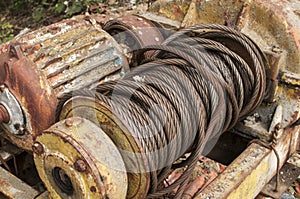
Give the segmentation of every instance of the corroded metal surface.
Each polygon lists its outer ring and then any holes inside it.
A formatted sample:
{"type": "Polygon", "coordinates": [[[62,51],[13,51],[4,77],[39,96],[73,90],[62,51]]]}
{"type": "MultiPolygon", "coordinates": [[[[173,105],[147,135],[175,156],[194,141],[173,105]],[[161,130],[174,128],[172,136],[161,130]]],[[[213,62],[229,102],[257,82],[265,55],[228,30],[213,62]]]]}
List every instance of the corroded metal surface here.
{"type": "Polygon", "coordinates": [[[127,176],[125,166],[118,150],[108,136],[99,128],[91,122],[82,118],[75,118],[71,117],[57,123],[50,128],[44,131],[42,135],[37,137],[35,145],[42,147],[44,149],[34,154],[35,163],[40,176],[48,190],[50,197],[55,198],[119,198],[125,198],[127,191],[127,176]]]}
{"type": "Polygon", "coordinates": [[[39,195],[38,191],[37,191],[30,186],[23,182],[12,174],[1,167],[0,168],[0,193],[1,193],[6,197],[4,198],[17,199],[30,199],[34,198],[39,195]]]}
{"type": "Polygon", "coordinates": [[[238,21],[238,17],[240,12],[243,7],[248,1],[246,0],[235,0],[231,1],[223,0],[219,1],[215,0],[205,1],[196,1],[192,0],[178,1],[177,0],[171,1],[167,1],[161,0],[157,1],[150,7],[149,12],[166,17],[173,20],[181,22],[181,27],[185,27],[197,24],[214,23],[228,25],[233,25],[238,21]]]}
{"type": "MultiPolygon", "coordinates": [[[[267,142],[271,141],[273,136],[272,131],[280,124],[281,130],[278,134],[277,150],[280,154],[280,161],[282,165],[289,155],[299,148],[299,128],[296,124],[299,119],[300,103],[299,93],[300,53],[299,43],[300,27],[300,19],[299,14],[300,6],[299,1],[295,0],[287,1],[282,0],[266,1],[262,0],[222,1],[213,0],[207,1],[185,1],[181,4],[175,1],[156,1],[150,9],[150,18],[154,19],[153,14],[169,18],[173,20],[168,25],[178,29],[178,24],[182,27],[202,23],[214,23],[223,24],[237,28],[255,41],[265,53],[269,63],[267,70],[268,80],[268,92],[265,98],[266,101],[273,104],[267,104],[260,107],[250,116],[241,122],[235,127],[235,131],[249,138],[258,138],[267,142]]],[[[238,158],[210,185],[197,198],[254,198],[275,173],[276,159],[274,153],[269,150],[257,145],[258,146],[251,146],[238,158]],[[252,156],[251,153],[256,153],[260,150],[260,153],[252,156]],[[252,160],[248,160],[251,156],[252,160]]]]}
{"type": "MultiPolygon", "coordinates": [[[[137,138],[132,136],[128,131],[128,126],[125,127],[123,123],[106,104],[100,103],[92,97],[75,97],[70,100],[66,102],[60,115],[60,120],[61,120],[75,116],[79,116],[93,122],[95,124],[103,130],[110,138],[114,143],[119,150],[121,154],[126,167],[128,178],[128,185],[127,198],[145,198],[148,190],[150,180],[149,173],[146,172],[148,167],[147,162],[141,147],[137,138]]],[[[94,139],[98,136],[97,133],[91,134],[90,135],[90,140],[94,139]]]]}
{"type": "MultiPolygon", "coordinates": [[[[234,199],[239,198],[255,198],[256,195],[259,194],[261,190],[268,181],[275,175],[276,171],[276,157],[273,151],[257,144],[253,143],[235,160],[226,168],[222,174],[217,177],[215,181],[208,185],[200,194],[195,197],[200,199],[207,198],[215,199],[230,198],[234,199]]],[[[283,135],[278,142],[278,144],[275,148],[279,154],[280,160],[280,168],[286,160],[286,158],[294,152],[290,149],[295,147],[298,143],[293,143],[292,140],[296,140],[299,142],[299,137],[300,127],[296,128],[292,128],[285,131],[283,135]]]]}
{"type": "Polygon", "coordinates": [[[120,42],[128,42],[128,46],[133,47],[133,50],[144,47],[145,46],[150,45],[161,44],[164,39],[162,34],[159,30],[157,26],[159,26],[158,24],[154,24],[154,22],[152,22],[140,16],[132,15],[127,15],[129,16],[125,16],[108,21],[103,27],[104,30],[113,35],[125,31],[129,31],[134,40],[135,41],[127,41],[131,39],[129,38],[123,38],[124,40],[120,42]],[[134,44],[130,44],[130,42],[137,42],[134,44]]]}
{"type": "Polygon", "coordinates": [[[10,116],[6,108],[2,105],[0,105],[0,122],[3,123],[1,122],[6,123],[8,123],[10,119],[10,116]]]}
{"type": "MultiPolygon", "coordinates": [[[[239,129],[243,134],[247,131],[253,136],[265,141],[271,141],[272,136],[271,132],[280,124],[279,138],[276,148],[280,155],[280,166],[284,163],[287,157],[299,147],[299,127],[294,125],[300,118],[300,106],[299,75],[300,71],[299,28],[299,18],[300,3],[296,0],[287,1],[279,0],[270,1],[256,0],[229,1],[225,0],[193,1],[157,1],[150,11],[163,16],[156,17],[171,27],[178,28],[201,23],[216,23],[236,27],[258,43],[261,48],[265,51],[270,64],[268,69],[269,92],[266,98],[268,102],[277,102],[266,108],[261,106],[259,114],[254,114],[239,124],[239,129]],[[261,112],[267,119],[261,121],[261,112]],[[168,16],[169,21],[163,19],[168,16]]],[[[50,110],[40,109],[48,106],[53,107],[56,103],[56,98],[69,91],[84,87],[93,87],[100,82],[107,80],[108,75],[118,73],[112,78],[117,78],[126,70],[127,64],[120,51],[109,47],[117,44],[112,40],[96,26],[85,20],[71,19],[16,38],[10,45],[6,44],[1,47],[0,62],[0,78],[21,105],[24,113],[23,118],[31,124],[25,129],[35,136],[53,122],[54,113],[50,110]],[[30,91],[31,84],[37,85],[37,90],[50,91],[47,100],[41,99],[44,95],[35,89],[30,91]],[[33,103],[41,106],[33,107],[33,103]],[[17,66],[22,70],[16,71],[17,66]],[[32,79],[25,79],[31,75],[32,79]],[[32,68],[26,72],[27,67],[32,68]],[[18,73],[22,74],[17,78],[18,73]],[[40,100],[44,103],[39,104],[40,100]]],[[[116,159],[123,159],[127,170],[138,165],[147,166],[144,158],[139,158],[135,161],[126,157],[124,151],[137,153],[142,150],[134,138],[130,137],[121,121],[103,104],[96,102],[92,98],[82,97],[67,103],[61,116],[61,120],[68,118],[64,124],[59,123],[63,128],[58,131],[54,127],[39,137],[41,141],[33,144],[33,151],[35,155],[38,168],[47,172],[42,171],[43,181],[48,182],[46,178],[53,176],[53,169],[60,164],[74,180],[83,179],[87,181],[88,188],[78,186],[81,194],[100,194],[99,190],[110,189],[105,186],[92,185],[92,178],[100,184],[101,177],[95,177],[99,167],[94,167],[85,163],[90,161],[90,157],[86,154],[78,152],[78,147],[87,147],[88,152],[98,147],[94,142],[77,143],[72,139],[81,140],[75,132],[78,130],[76,120],[72,120],[72,116],[80,116],[89,120],[98,125],[95,132],[85,133],[90,140],[97,141],[97,136],[99,127],[108,135],[123,152],[116,159]],[[56,154],[52,156],[46,153],[54,149],[60,153],[65,155],[62,161],[51,157],[62,158],[56,154]],[[89,178],[82,177],[88,172],[93,177],[89,178]],[[48,150],[47,146],[54,147],[48,150]]],[[[257,144],[252,144],[213,182],[201,192],[198,198],[254,198],[275,173],[276,158],[272,151],[257,144]]],[[[145,198],[150,182],[148,174],[134,174],[128,173],[128,198],[145,198]]],[[[156,30],[140,34],[136,29],[132,35],[138,44],[134,43],[131,48],[137,47],[162,41],[148,36],[157,34],[156,30]]],[[[199,180],[202,176],[192,177],[183,197],[190,198],[200,190],[199,180]]],[[[21,135],[21,139],[9,133],[7,136],[21,147],[30,150],[33,137],[21,135]]],[[[116,24],[120,26],[119,21],[125,22],[125,30],[134,30],[136,24],[143,25],[145,19],[138,17],[132,19],[120,18],[116,24]]],[[[54,179],[47,186],[53,195],[57,194],[61,195],[54,179]]],[[[5,110],[1,109],[2,118],[7,118],[5,110]]],[[[57,174],[61,174],[60,170],[55,169],[57,174]]],[[[67,177],[62,181],[68,181],[67,177]]]]}
{"type": "Polygon", "coordinates": [[[41,29],[16,38],[11,42],[16,43],[21,43],[25,54],[33,61],[46,77],[57,94],[59,96],[66,92],[76,89],[93,85],[106,76],[119,70],[123,72],[128,68],[127,60],[122,56],[122,51],[115,40],[98,26],[83,19],[75,19],[65,20],[59,23],[51,25],[41,29]]]}
{"type": "MultiPolygon", "coordinates": [[[[11,129],[6,129],[6,136],[20,147],[27,150],[31,150],[31,146],[36,135],[54,123],[55,111],[58,97],[61,97],[64,93],[81,88],[91,88],[103,81],[110,75],[114,78],[120,78],[128,68],[127,60],[123,55],[121,49],[116,41],[107,33],[100,28],[97,24],[93,24],[82,18],[72,18],[14,38],[11,42],[2,46],[0,57],[0,84],[8,89],[9,92],[16,98],[18,106],[16,105],[11,106],[11,110],[18,109],[22,113],[20,117],[24,122],[11,121],[12,127],[17,122],[25,132],[21,136],[17,136],[11,129]]],[[[18,113],[14,111],[10,114],[11,120],[18,113]]],[[[0,98],[0,103],[4,100],[0,98]]]]}
{"type": "Polygon", "coordinates": [[[189,8],[190,3],[191,1],[190,0],[180,1],[179,0],[169,1],[159,0],[161,1],[157,1],[154,3],[152,5],[148,11],[151,13],[152,13],[163,16],[169,19],[177,21],[182,21],[184,18],[189,8]]]}
{"type": "Polygon", "coordinates": [[[128,56],[131,57],[132,55],[131,61],[134,62],[141,58],[135,56],[133,51],[137,50],[149,45],[157,45],[162,43],[164,39],[163,32],[161,26],[157,23],[151,21],[141,16],[129,15],[121,17],[108,21],[102,28],[109,33],[115,38],[117,42],[123,45],[128,56]]]}
{"type": "Polygon", "coordinates": [[[300,167],[298,167],[295,165],[291,164],[287,162],[283,166],[280,170],[278,174],[279,175],[278,188],[276,191],[274,188],[276,185],[276,177],[278,176],[274,176],[271,181],[267,184],[266,185],[261,192],[262,195],[267,196],[274,198],[280,198],[293,182],[297,179],[300,174],[300,167]]]}
{"type": "MultiPolygon", "coordinates": [[[[299,1],[295,0],[288,1],[280,0],[265,1],[263,0],[236,0],[232,1],[222,0],[198,1],[192,0],[180,2],[176,1],[177,0],[169,1],[160,0],[155,2],[149,10],[150,13],[171,19],[178,23],[179,22],[181,27],[191,26],[189,25],[212,23],[223,24],[237,28],[251,38],[266,52],[273,52],[281,54],[280,62],[270,68],[269,70],[278,70],[291,73],[300,74],[300,50],[299,45],[300,25],[300,13],[299,15],[300,6],[299,1]]],[[[169,26],[174,26],[174,21],[169,26]]],[[[150,17],[151,19],[156,17],[150,17]]]]}
{"type": "MultiPolygon", "coordinates": [[[[183,199],[187,199],[192,198],[195,194],[203,189],[216,178],[219,174],[223,172],[226,167],[226,166],[223,165],[211,159],[205,157],[201,157],[197,163],[197,165],[192,173],[190,177],[189,182],[183,194],[183,199]]],[[[166,178],[165,183],[166,188],[170,185],[183,174],[184,168],[180,168],[175,170],[166,178]]],[[[176,189],[173,191],[175,192],[178,190],[176,189]]]]}
{"type": "Polygon", "coordinates": [[[282,82],[288,84],[295,86],[296,86],[300,87],[300,74],[296,74],[287,72],[281,72],[279,75],[281,76],[279,77],[282,82]]]}
{"type": "Polygon", "coordinates": [[[11,45],[8,50],[8,53],[10,57],[0,68],[0,84],[5,86],[4,92],[6,92],[9,97],[9,103],[6,101],[4,96],[0,98],[0,103],[3,103],[10,112],[10,122],[7,124],[3,123],[3,127],[5,132],[4,136],[9,138],[20,147],[27,150],[30,150],[35,135],[52,124],[54,121],[55,110],[57,101],[56,100],[56,96],[43,75],[37,68],[35,64],[25,56],[23,55],[22,51],[18,45],[17,46],[11,45]]]}
{"type": "Polygon", "coordinates": [[[299,46],[300,24],[300,17],[297,12],[300,8],[299,1],[295,0],[288,1],[278,0],[273,0],[268,2],[263,0],[256,0],[251,3],[249,10],[244,12],[245,13],[239,17],[245,22],[241,23],[241,22],[237,24],[238,28],[252,38],[256,40],[261,47],[266,50],[271,50],[281,52],[285,55],[284,57],[284,61],[280,67],[280,70],[288,71],[292,73],[300,73],[300,50],[299,46]]]}

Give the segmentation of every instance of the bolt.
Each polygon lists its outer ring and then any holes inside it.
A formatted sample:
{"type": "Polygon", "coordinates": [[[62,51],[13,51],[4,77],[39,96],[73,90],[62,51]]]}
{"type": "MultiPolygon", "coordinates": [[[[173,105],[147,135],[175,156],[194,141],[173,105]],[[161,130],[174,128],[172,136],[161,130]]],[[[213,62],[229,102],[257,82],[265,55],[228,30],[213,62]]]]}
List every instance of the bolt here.
{"type": "Polygon", "coordinates": [[[86,171],[87,167],[85,163],[82,159],[77,159],[79,160],[76,160],[74,164],[74,168],[79,172],[83,172],[86,171]]]}
{"type": "Polygon", "coordinates": [[[44,152],[44,148],[43,147],[39,142],[35,142],[32,147],[33,152],[38,155],[40,155],[44,152]]]}
{"type": "Polygon", "coordinates": [[[14,126],[17,131],[17,135],[26,135],[24,134],[29,132],[26,126],[24,125],[20,125],[19,123],[15,123],[17,124],[14,124],[14,126]]]}
{"type": "Polygon", "coordinates": [[[69,117],[71,118],[67,118],[65,121],[65,125],[68,127],[74,126],[78,126],[83,122],[82,118],[77,118],[69,117]]]}
{"type": "Polygon", "coordinates": [[[10,116],[7,110],[4,106],[0,104],[0,123],[5,122],[3,123],[8,123],[10,120],[10,116]]]}
{"type": "Polygon", "coordinates": [[[5,85],[1,84],[3,85],[0,85],[0,91],[3,93],[5,90],[5,85]]]}

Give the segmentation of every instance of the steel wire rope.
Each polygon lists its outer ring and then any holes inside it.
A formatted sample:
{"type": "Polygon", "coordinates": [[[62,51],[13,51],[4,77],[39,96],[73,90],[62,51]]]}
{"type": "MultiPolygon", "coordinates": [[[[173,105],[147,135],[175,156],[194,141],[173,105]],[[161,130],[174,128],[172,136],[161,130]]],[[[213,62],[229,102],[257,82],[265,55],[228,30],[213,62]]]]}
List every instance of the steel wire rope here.
{"type": "Polygon", "coordinates": [[[143,150],[147,155],[151,177],[151,183],[148,194],[148,198],[158,198],[166,195],[180,199],[188,182],[189,177],[202,153],[207,148],[206,143],[217,137],[223,132],[234,126],[237,121],[252,111],[262,102],[266,88],[265,67],[267,63],[263,53],[259,48],[250,38],[231,28],[219,25],[211,25],[198,25],[184,29],[173,34],[160,45],[147,46],[137,51],[140,57],[147,57],[142,60],[138,60],[140,65],[130,72],[121,80],[102,84],[92,91],[78,91],[66,95],[59,101],[57,117],[65,102],[75,96],[87,96],[94,97],[108,105],[132,130],[131,134],[139,139],[143,150]],[[182,175],[171,184],[165,185],[168,174],[178,167],[184,168],[182,175]],[[156,51],[150,56],[143,56],[149,51],[156,51]]]}

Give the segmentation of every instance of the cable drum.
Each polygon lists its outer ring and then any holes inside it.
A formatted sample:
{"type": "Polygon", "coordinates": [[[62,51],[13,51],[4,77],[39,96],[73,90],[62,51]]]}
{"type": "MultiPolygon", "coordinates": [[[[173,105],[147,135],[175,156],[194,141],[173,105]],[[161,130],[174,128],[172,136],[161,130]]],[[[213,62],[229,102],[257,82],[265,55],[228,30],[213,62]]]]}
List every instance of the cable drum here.
{"type": "MultiPolygon", "coordinates": [[[[150,182],[147,197],[152,198],[157,198],[165,196],[180,198],[188,181],[188,179],[200,156],[210,150],[221,133],[233,127],[237,121],[253,111],[262,101],[266,86],[265,67],[266,61],[263,54],[259,48],[252,40],[236,30],[220,25],[198,25],[184,29],[173,34],[160,45],[147,46],[137,51],[140,56],[150,51],[156,51],[145,60],[138,60],[139,66],[125,75],[123,79],[106,83],[99,85],[93,90],[95,93],[80,91],[65,95],[61,100],[58,107],[57,121],[76,115],[75,107],[70,105],[73,99],[85,96],[96,99],[94,103],[110,107],[111,113],[117,117],[128,129],[129,134],[140,144],[140,153],[145,155],[149,170],[143,171],[150,174],[150,182]],[[170,172],[179,167],[185,168],[183,175],[171,184],[166,185],[164,181],[170,172]]],[[[137,173],[141,171],[130,170],[127,162],[129,153],[119,148],[128,173],[137,173]]],[[[98,121],[100,127],[106,132],[105,122],[98,121]]],[[[116,144],[119,140],[113,139],[114,135],[110,132],[108,134],[116,144]]],[[[76,112],[81,115],[84,111],[76,112]]],[[[130,176],[128,180],[130,185],[130,176]]]]}

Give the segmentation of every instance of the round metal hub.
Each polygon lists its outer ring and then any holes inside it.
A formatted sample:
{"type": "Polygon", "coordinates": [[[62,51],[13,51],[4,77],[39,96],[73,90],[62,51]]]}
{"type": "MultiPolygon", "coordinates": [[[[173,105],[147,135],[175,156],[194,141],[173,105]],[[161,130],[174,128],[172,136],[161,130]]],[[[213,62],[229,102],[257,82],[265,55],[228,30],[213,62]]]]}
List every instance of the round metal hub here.
{"type": "Polygon", "coordinates": [[[39,175],[44,183],[52,198],[72,198],[76,199],[95,198],[125,198],[127,193],[127,174],[123,160],[118,150],[110,138],[97,126],[88,120],[76,117],[72,117],[57,123],[42,133],[36,140],[35,146],[43,150],[34,150],[34,159],[39,175]]]}
{"type": "Polygon", "coordinates": [[[9,117],[10,118],[8,122],[3,122],[2,125],[4,129],[13,134],[17,136],[24,136],[26,133],[26,126],[27,126],[25,118],[24,112],[19,104],[17,100],[14,96],[9,90],[9,89],[3,86],[2,87],[3,89],[1,90],[0,95],[0,104],[5,108],[8,113],[9,117]]]}

